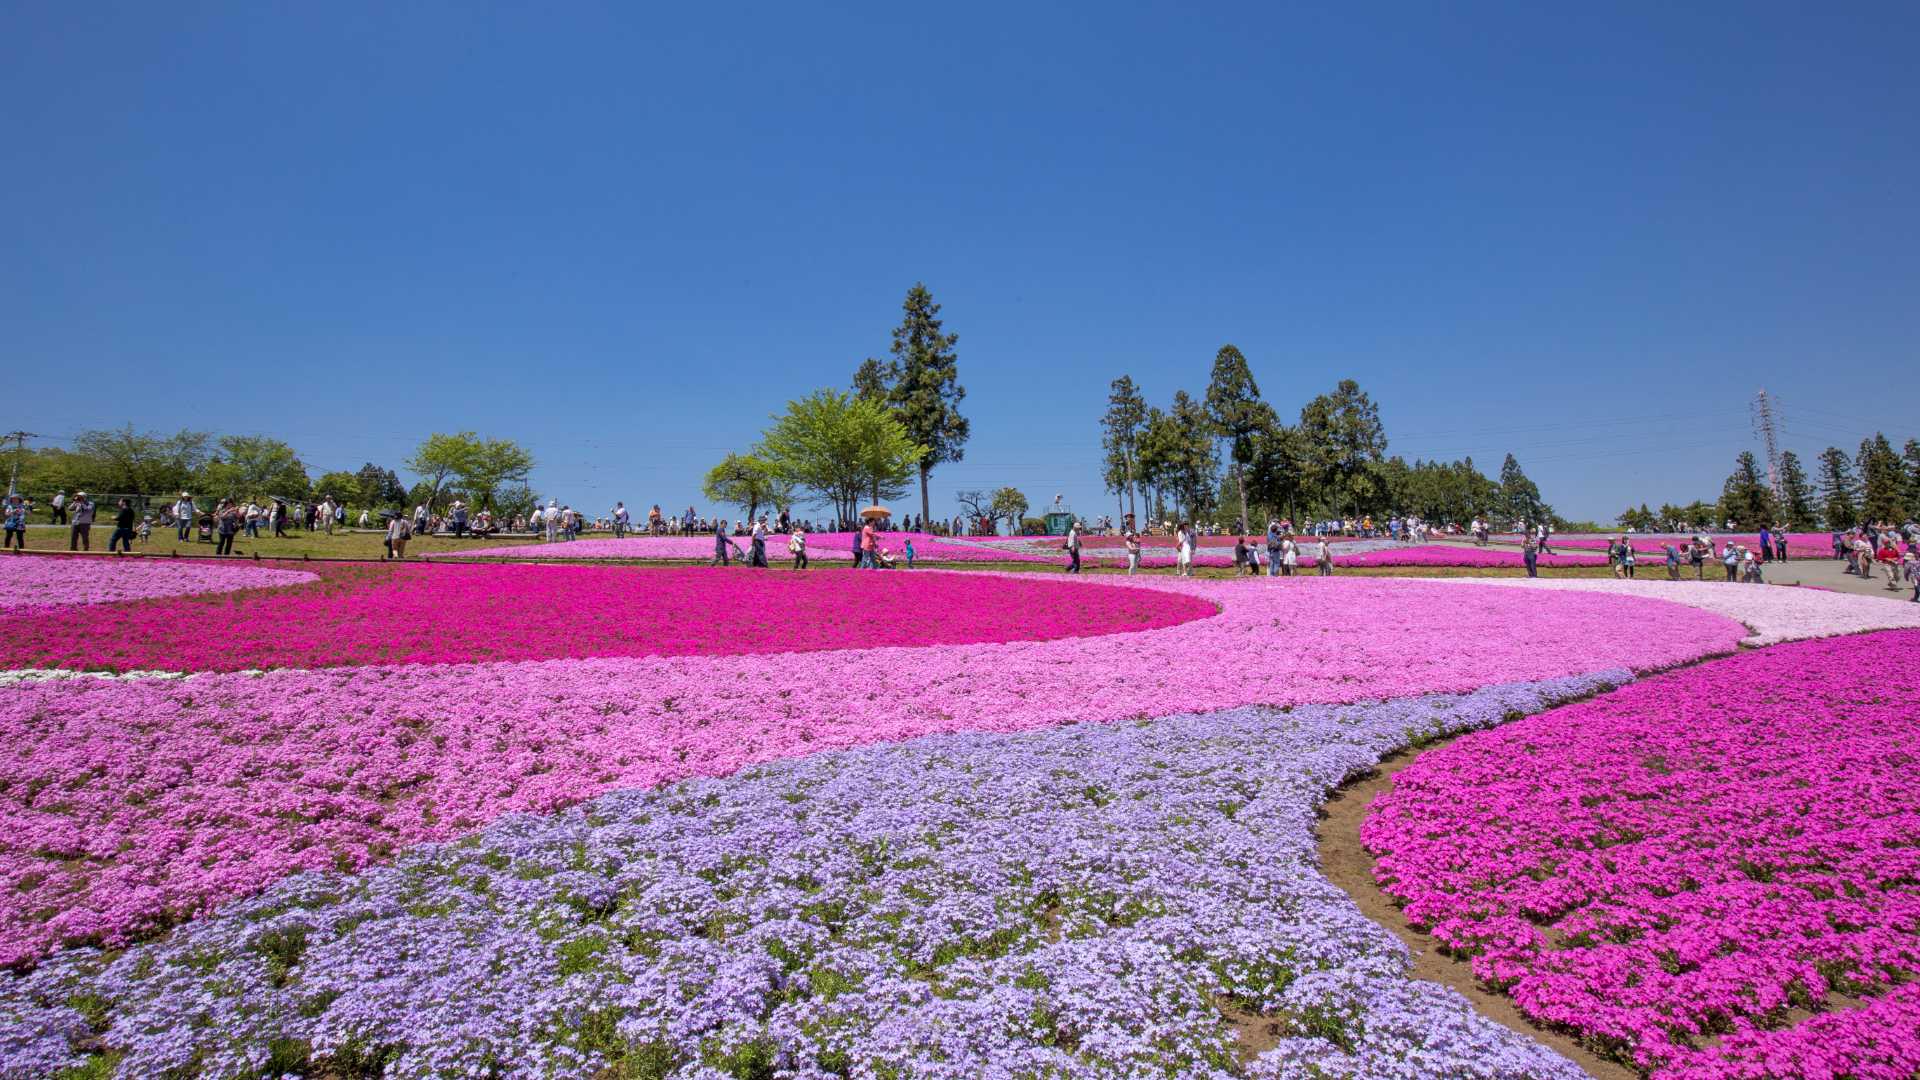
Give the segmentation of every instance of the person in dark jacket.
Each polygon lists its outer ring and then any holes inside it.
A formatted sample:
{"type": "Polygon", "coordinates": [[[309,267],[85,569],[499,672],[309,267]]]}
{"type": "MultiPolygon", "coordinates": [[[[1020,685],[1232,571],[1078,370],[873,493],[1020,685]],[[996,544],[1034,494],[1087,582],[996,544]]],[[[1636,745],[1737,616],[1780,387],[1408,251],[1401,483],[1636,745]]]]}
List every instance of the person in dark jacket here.
{"type": "Polygon", "coordinates": [[[118,500],[114,532],[110,535],[109,552],[131,553],[131,549],[137,516],[129,498],[122,498],[118,500]]]}

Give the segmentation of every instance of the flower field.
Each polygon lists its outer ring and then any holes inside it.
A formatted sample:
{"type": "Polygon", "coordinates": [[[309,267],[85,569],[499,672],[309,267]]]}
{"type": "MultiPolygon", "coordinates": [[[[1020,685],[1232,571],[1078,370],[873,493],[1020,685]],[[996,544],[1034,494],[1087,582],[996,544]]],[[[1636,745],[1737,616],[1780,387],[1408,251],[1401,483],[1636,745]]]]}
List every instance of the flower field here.
{"type": "MultiPolygon", "coordinates": [[[[1074,590],[1068,582],[1030,577],[880,574],[782,575],[761,579],[715,568],[685,567],[645,570],[613,566],[375,564],[321,567],[318,576],[233,566],[307,589],[173,597],[133,604],[0,614],[0,669],[227,671],[607,656],[717,655],[1045,639],[1157,628],[1213,614],[1214,606],[1198,598],[1143,590],[1074,590]]],[[[0,560],[0,585],[21,565],[53,560],[0,560]]]]}
{"type": "MultiPolygon", "coordinates": [[[[1408,953],[1319,872],[1315,811],[1331,790],[1406,744],[1481,729],[1436,756],[1570,716],[1615,733],[1616,758],[1659,733],[1661,716],[1613,720],[1607,703],[1701,673],[1734,671],[1680,706],[1690,715],[1822,657],[1737,669],[1789,649],[1869,649],[1887,664],[1790,688],[1759,722],[1667,726],[1717,746],[1816,716],[1803,750],[1744,754],[1765,793],[1742,802],[1732,780],[1698,768],[1708,798],[1675,811],[1675,844],[1731,827],[1728,803],[1782,829],[1792,770],[1808,770],[1823,838],[1863,821],[1896,842],[1905,782],[1869,760],[1894,740],[1889,715],[1916,694],[1887,668],[1913,652],[1912,630],[1740,651],[1743,644],[1914,626],[1898,603],[1799,589],[1581,580],[1470,582],[1355,577],[1230,580],[951,572],[763,574],[695,567],[524,564],[360,566],[113,595],[130,563],[88,559],[50,602],[0,615],[8,707],[0,712],[0,977],[0,1076],[310,1075],[833,1076],[1579,1077],[1578,1065],[1477,1013],[1460,993],[1411,978],[1408,953]]],[[[1735,996],[1801,969],[1881,1011],[1767,1027],[1642,1062],[1682,1077],[1846,1040],[1861,1046],[1909,1014],[1898,936],[1912,909],[1841,893],[1782,899],[1753,927],[1735,996]],[[1780,960],[1768,945],[1816,913],[1842,917],[1816,957],[1780,960]]],[[[1522,859],[1490,845],[1531,789],[1490,762],[1478,818],[1405,837],[1488,835],[1487,858],[1522,859]]],[[[1539,974],[1564,1009],[1599,994],[1637,1018],[1690,1004],[1583,982],[1585,970],[1539,974]]],[[[1898,844],[1848,853],[1847,871],[1899,892],[1898,844]]],[[[1591,825],[1554,803],[1510,836],[1520,846],[1591,825]]],[[[1545,762],[1599,736],[1556,728],[1532,740],[1545,762]]],[[[1464,934],[1510,913],[1476,902],[1460,910],[1464,934]]],[[[1795,888],[1806,865],[1780,863],[1770,887],[1795,888]]],[[[1517,982],[1542,966],[1522,952],[1502,972],[1517,982]]],[[[1452,896],[1439,859],[1426,894],[1452,896]]],[[[1572,772],[1596,794],[1616,775],[1572,772]]]]}
{"type": "Polygon", "coordinates": [[[1378,852],[1380,881],[1446,947],[1471,956],[1477,976],[1508,991],[1527,1016],[1573,1029],[1668,1077],[1911,1076],[1920,1060],[1920,785],[1911,750],[1920,733],[1920,630],[1786,644],[1662,676],[1454,743],[1400,772],[1391,793],[1376,802],[1362,836],[1378,852]],[[1788,1017],[1807,1009],[1836,1010],[1796,1028],[1788,1017]]]}
{"type": "MultiPolygon", "coordinates": [[[[623,538],[600,538],[548,544],[514,545],[435,553],[440,558],[478,558],[535,561],[707,561],[715,555],[715,538],[711,534],[690,536],[638,536],[623,538]]],[[[939,537],[923,533],[887,532],[879,535],[876,542],[904,562],[904,545],[910,538],[916,550],[916,562],[960,563],[1033,561],[1041,556],[1027,552],[997,549],[977,541],[939,537]]],[[[807,551],[811,563],[852,562],[855,534],[848,532],[807,534],[807,551]]],[[[787,534],[775,534],[767,539],[767,556],[770,563],[790,561],[787,534]]],[[[744,537],[730,537],[729,558],[738,559],[741,552],[750,551],[750,541],[744,537]]]]}
{"type": "MultiPolygon", "coordinates": [[[[1831,535],[1824,533],[1792,533],[1785,536],[1790,559],[1819,559],[1832,558],[1831,535]]],[[[1626,539],[1638,555],[1664,555],[1664,545],[1671,543],[1682,548],[1692,537],[1684,534],[1636,534],[1626,539]]],[[[1548,546],[1561,549],[1605,551],[1619,537],[1583,535],[1565,537],[1556,535],[1550,538],[1548,546]]],[[[1759,533],[1745,534],[1711,534],[1716,553],[1728,541],[1759,551],[1759,533]]],[[[1520,539],[1516,534],[1498,538],[1504,542],[1518,546],[1520,539]]]]}
{"type": "Polygon", "coordinates": [[[275,588],[312,582],[317,578],[307,572],[265,568],[256,565],[152,560],[125,561],[109,567],[104,560],[87,557],[18,557],[0,558],[0,613],[35,613],[75,605],[109,604],[121,601],[275,588]]]}

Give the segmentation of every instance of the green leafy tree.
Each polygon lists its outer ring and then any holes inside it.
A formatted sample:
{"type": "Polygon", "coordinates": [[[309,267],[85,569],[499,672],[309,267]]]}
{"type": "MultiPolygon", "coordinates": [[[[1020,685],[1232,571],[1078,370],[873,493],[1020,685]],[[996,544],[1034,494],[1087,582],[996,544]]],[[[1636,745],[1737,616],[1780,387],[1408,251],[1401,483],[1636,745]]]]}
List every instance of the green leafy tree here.
{"type": "Polygon", "coordinates": [[[1898,522],[1904,517],[1906,484],[1902,462],[1883,433],[1862,441],[1856,460],[1861,480],[1861,516],[1867,522],[1898,522]]]}
{"type": "Polygon", "coordinates": [[[436,507],[443,488],[465,468],[477,437],[473,432],[462,432],[454,434],[433,433],[417,447],[414,453],[403,463],[407,469],[416,475],[425,486],[424,499],[416,497],[413,501],[422,502],[431,510],[436,507]]]}
{"type": "Polygon", "coordinates": [[[883,498],[897,497],[914,473],[927,448],[915,442],[886,406],[845,393],[824,389],[789,404],[785,412],[775,417],[753,456],[766,462],[774,476],[807,492],[821,505],[832,507],[842,522],[854,520],[860,500],[876,493],[883,498]]]}
{"type": "Polygon", "coordinates": [[[1135,498],[1139,444],[1147,421],[1147,405],[1130,377],[1124,375],[1110,383],[1109,406],[1102,419],[1102,443],[1105,454],[1103,476],[1107,490],[1127,496],[1126,513],[1137,513],[1135,498]]]}
{"type": "Polygon", "coordinates": [[[1754,454],[1744,450],[1738,456],[1735,469],[1725,481],[1719,507],[1721,518],[1747,528],[1755,528],[1773,522],[1776,518],[1773,496],[1760,470],[1754,454]]]}
{"type": "Polygon", "coordinates": [[[1852,528],[1859,521],[1858,498],[1859,491],[1851,460],[1842,450],[1830,446],[1819,456],[1822,514],[1829,529],[1842,530],[1852,528]]]}
{"type": "Polygon", "coordinates": [[[1333,393],[1318,396],[1302,408],[1300,427],[1314,453],[1313,472],[1316,489],[1326,507],[1346,516],[1356,516],[1366,511],[1366,504],[1381,495],[1378,473],[1372,468],[1383,459],[1387,441],[1377,406],[1353,379],[1341,380],[1333,393]]]}
{"type": "Polygon", "coordinates": [[[531,453],[512,440],[475,438],[455,476],[456,485],[465,495],[468,502],[476,508],[498,510],[502,501],[510,497],[511,492],[527,486],[535,462],[531,453]]]}
{"type": "Polygon", "coordinates": [[[1779,510],[1785,517],[1785,524],[1794,529],[1807,529],[1815,526],[1820,518],[1815,507],[1815,497],[1805,470],[1796,454],[1792,450],[1782,453],[1780,479],[1781,497],[1779,510]]]}
{"type": "Polygon", "coordinates": [[[1236,487],[1238,512],[1243,516],[1247,505],[1246,469],[1254,462],[1256,438],[1275,423],[1274,411],[1260,399],[1260,392],[1244,356],[1233,344],[1226,344],[1217,351],[1205,400],[1206,412],[1215,432],[1227,442],[1233,482],[1236,487]]]}
{"type": "Polygon", "coordinates": [[[360,488],[358,474],[344,471],[328,471],[311,484],[311,493],[315,498],[324,499],[330,498],[340,505],[371,508],[364,498],[360,488]]]}
{"type": "Polygon", "coordinates": [[[209,434],[184,430],[171,435],[136,431],[130,424],[118,429],[81,431],[73,440],[73,454],[86,462],[81,472],[90,491],[96,494],[128,494],[163,496],[191,488],[211,457],[209,434]]]}
{"type": "Polygon", "coordinates": [[[791,498],[792,485],[778,477],[770,463],[754,456],[730,453],[707,473],[701,486],[704,497],[716,503],[741,507],[749,520],[755,518],[761,506],[777,506],[782,495],[791,498]]]}
{"type": "Polygon", "coordinates": [[[897,375],[889,393],[897,415],[912,442],[924,449],[917,461],[923,520],[930,516],[929,479],[938,464],[962,461],[964,445],[970,434],[970,424],[957,410],[966,393],[957,380],[957,334],[945,333],[939,315],[941,307],[922,283],[915,283],[903,302],[903,322],[894,330],[891,350],[897,375]]]}
{"type": "Polygon", "coordinates": [[[292,447],[279,440],[266,437],[228,435],[218,439],[218,451],[202,469],[202,486],[210,496],[240,499],[261,498],[300,501],[307,499],[311,486],[306,468],[292,447]]]}
{"type": "Polygon", "coordinates": [[[1019,535],[1021,523],[1029,509],[1029,503],[1025,495],[1015,488],[1008,486],[999,489],[992,494],[990,506],[990,517],[994,520],[1003,520],[1007,522],[1009,535],[1019,535]]]}

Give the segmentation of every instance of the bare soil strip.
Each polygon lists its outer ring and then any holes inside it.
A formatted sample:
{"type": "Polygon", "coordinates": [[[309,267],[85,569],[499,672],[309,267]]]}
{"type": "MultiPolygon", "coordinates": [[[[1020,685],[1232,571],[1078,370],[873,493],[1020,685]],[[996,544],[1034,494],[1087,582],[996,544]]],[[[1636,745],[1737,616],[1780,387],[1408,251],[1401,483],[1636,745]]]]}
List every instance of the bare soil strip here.
{"type": "Polygon", "coordinates": [[[1474,977],[1469,962],[1444,955],[1428,935],[1413,930],[1395,902],[1374,884],[1375,858],[1362,846],[1359,829],[1374,798],[1390,788],[1395,772],[1411,763],[1417,754],[1443,744],[1447,740],[1389,756],[1371,773],[1342,786],[1322,808],[1323,818],[1317,830],[1319,855],[1324,875],[1349,895],[1367,917],[1393,932],[1412,951],[1412,976],[1452,988],[1462,994],[1487,1018],[1553,1048],[1599,1080],[1636,1080],[1642,1074],[1615,1061],[1599,1057],[1569,1035],[1541,1027],[1525,1017],[1507,996],[1485,990],[1474,977]]]}

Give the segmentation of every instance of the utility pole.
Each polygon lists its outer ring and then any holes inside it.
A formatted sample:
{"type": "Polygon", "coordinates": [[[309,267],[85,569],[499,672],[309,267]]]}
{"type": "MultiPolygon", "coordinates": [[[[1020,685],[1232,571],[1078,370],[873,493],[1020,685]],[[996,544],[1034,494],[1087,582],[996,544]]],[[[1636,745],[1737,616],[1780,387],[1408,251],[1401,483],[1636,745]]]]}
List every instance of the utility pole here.
{"type": "Polygon", "coordinates": [[[16,442],[16,452],[7,494],[11,496],[18,493],[17,488],[18,475],[21,461],[24,455],[24,444],[26,439],[39,437],[34,433],[17,430],[0,436],[0,444],[10,440],[16,442]]]}
{"type": "Polygon", "coordinates": [[[1768,472],[1769,486],[1776,500],[1783,498],[1781,469],[1774,402],[1766,390],[1761,387],[1752,404],[1753,428],[1761,439],[1765,450],[1768,472]]]}

